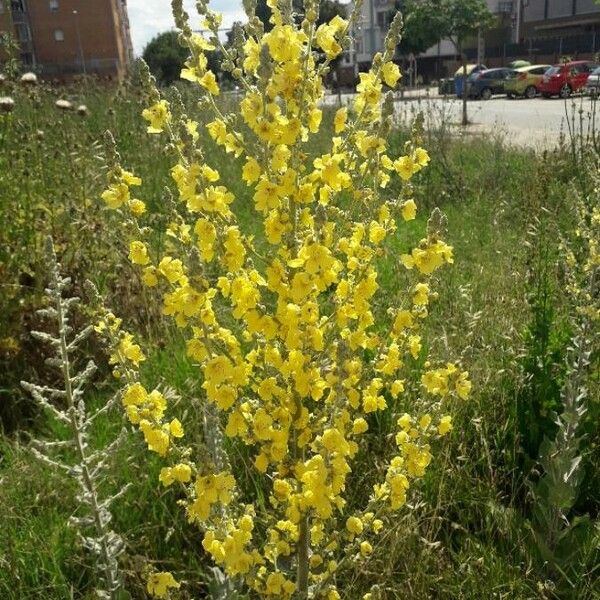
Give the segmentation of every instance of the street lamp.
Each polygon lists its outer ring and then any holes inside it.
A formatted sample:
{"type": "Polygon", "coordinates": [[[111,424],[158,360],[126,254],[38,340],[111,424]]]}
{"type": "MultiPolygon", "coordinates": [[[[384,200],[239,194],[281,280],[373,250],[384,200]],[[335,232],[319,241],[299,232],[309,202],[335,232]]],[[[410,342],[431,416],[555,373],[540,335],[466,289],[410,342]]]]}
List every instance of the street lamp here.
{"type": "Polygon", "coordinates": [[[78,23],[78,10],[73,10],[74,19],[79,52],[83,73],[85,75],[87,74],[85,60],[81,40],[79,28],[78,23]]]}

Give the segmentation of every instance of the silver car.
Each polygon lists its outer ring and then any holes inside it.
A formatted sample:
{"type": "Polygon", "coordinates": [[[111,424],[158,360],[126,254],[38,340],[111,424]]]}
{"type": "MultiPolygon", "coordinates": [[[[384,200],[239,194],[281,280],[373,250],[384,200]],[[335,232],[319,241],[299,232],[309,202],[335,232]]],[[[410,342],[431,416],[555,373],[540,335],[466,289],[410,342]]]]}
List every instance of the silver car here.
{"type": "Polygon", "coordinates": [[[600,67],[596,67],[590,74],[586,83],[585,88],[585,92],[590,94],[596,96],[600,94],[600,67]]]}

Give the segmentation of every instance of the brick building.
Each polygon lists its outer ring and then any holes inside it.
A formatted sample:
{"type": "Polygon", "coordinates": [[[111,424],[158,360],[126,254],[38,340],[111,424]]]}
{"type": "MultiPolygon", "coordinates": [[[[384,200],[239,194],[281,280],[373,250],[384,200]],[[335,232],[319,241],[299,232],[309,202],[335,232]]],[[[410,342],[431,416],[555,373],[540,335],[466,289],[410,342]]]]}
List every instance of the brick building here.
{"type": "Polygon", "coordinates": [[[29,69],[35,71],[45,78],[67,78],[80,74],[92,74],[121,79],[127,71],[133,55],[127,12],[126,0],[0,0],[0,34],[12,30],[19,46],[21,62],[29,69]]]}

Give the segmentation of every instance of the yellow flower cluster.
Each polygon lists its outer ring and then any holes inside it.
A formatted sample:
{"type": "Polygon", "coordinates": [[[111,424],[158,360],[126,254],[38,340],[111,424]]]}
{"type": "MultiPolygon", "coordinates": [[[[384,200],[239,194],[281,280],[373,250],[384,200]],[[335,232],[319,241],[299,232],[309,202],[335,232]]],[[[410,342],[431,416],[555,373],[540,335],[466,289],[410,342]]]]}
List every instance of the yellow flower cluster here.
{"type": "Polygon", "coordinates": [[[169,589],[176,589],[180,588],[180,584],[176,582],[172,574],[167,572],[158,572],[150,575],[147,581],[147,590],[150,595],[159,598],[168,598],[169,593],[169,589]]]}
{"type": "Polygon", "coordinates": [[[146,210],[146,205],[142,200],[136,199],[131,197],[131,187],[140,186],[142,182],[140,178],[125,170],[119,168],[111,177],[112,181],[107,189],[102,194],[102,198],[109,209],[117,209],[126,206],[134,216],[138,217],[144,214],[146,210]]]}
{"type": "MultiPolygon", "coordinates": [[[[401,75],[393,57],[401,22],[395,20],[383,52],[375,57],[371,71],[362,74],[354,103],[335,112],[331,144],[325,153],[310,155],[310,139],[322,129],[324,80],[331,61],[341,55],[356,15],[317,26],[318,0],[307,0],[305,20],[298,26],[282,1],[267,0],[272,13],[272,29],[264,35],[253,16],[233,48],[223,48],[218,37],[220,17],[198,2],[210,40],[192,32],[180,7],[175,16],[191,55],[181,76],[197,85],[202,105],[214,113],[206,131],[219,148],[239,159],[241,177],[248,187],[263,236],[247,236],[233,209],[235,197],[201,149],[197,123],[175,114],[163,99],[143,112],[151,133],[165,132],[178,157],[171,173],[179,199],[177,216],[169,226],[167,251],[155,258],[143,239],[130,239],[129,260],[140,267],[143,281],[161,295],[164,315],[172,317],[186,335],[188,357],[198,365],[206,398],[222,414],[227,438],[238,438],[254,455],[254,468],[270,480],[269,509],[260,511],[260,535],[254,535],[254,507],[239,505],[234,473],[181,460],[161,471],[162,484],[188,483],[187,517],[204,529],[203,547],[229,576],[243,575],[245,583],[261,597],[288,598],[315,585],[316,597],[340,598],[333,582],[340,554],[354,552],[361,561],[371,556],[373,536],[380,532],[389,513],[403,505],[412,480],[423,476],[432,458],[431,442],[452,430],[451,416],[441,414],[440,399],[469,396],[469,376],[454,365],[430,369],[419,330],[436,295],[430,275],[453,259],[452,249],[433,232],[400,261],[411,271],[409,289],[381,299],[378,267],[403,221],[415,219],[417,208],[408,182],[430,162],[417,136],[407,144],[403,157],[387,155],[393,106],[384,100],[384,86],[395,87],[401,75]],[[373,414],[395,410],[397,398],[411,402],[409,372],[425,364],[421,389],[430,399],[425,416],[402,415],[398,420],[397,446],[382,483],[374,485],[371,501],[363,513],[345,517],[346,495],[353,464],[373,414]],[[237,113],[225,114],[215,100],[220,88],[204,54],[218,47],[245,93],[237,113]],[[401,199],[392,199],[386,189],[394,176],[403,188],[401,199]],[[296,574],[281,570],[282,558],[295,564],[296,574]],[[382,300],[392,318],[389,327],[381,310],[382,300]]],[[[181,432],[179,421],[164,422],[165,397],[132,381],[122,398],[129,418],[142,431],[150,449],[164,455],[171,452],[181,432]]]]}

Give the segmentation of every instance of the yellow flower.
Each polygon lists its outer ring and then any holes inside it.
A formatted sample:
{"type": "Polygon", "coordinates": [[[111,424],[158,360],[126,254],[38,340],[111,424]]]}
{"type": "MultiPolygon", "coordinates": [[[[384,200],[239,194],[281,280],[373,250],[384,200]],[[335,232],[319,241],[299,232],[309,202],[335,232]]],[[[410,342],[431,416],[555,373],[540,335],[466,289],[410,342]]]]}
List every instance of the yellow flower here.
{"type": "Polygon", "coordinates": [[[289,62],[296,62],[300,59],[300,55],[302,51],[302,43],[307,39],[303,32],[295,30],[291,25],[277,25],[269,33],[264,36],[264,39],[274,60],[280,63],[289,62]]]}
{"type": "Polygon", "coordinates": [[[148,287],[155,287],[158,283],[158,279],[156,275],[156,269],[151,266],[145,268],[142,276],[142,280],[144,284],[148,287]]]}
{"type": "Polygon", "coordinates": [[[402,218],[406,221],[414,220],[416,216],[417,208],[415,201],[411,199],[402,204],[401,210],[402,218]]]}
{"type": "Polygon", "coordinates": [[[119,346],[119,350],[122,356],[133,363],[136,367],[140,365],[138,364],[146,359],[139,345],[133,343],[133,336],[127,332],[121,340],[119,346]]]}
{"type": "Polygon", "coordinates": [[[456,383],[456,391],[460,398],[464,400],[468,399],[471,391],[472,385],[471,381],[468,378],[468,373],[463,371],[460,375],[456,383]]]}
{"type": "Polygon", "coordinates": [[[430,157],[428,153],[424,148],[418,147],[414,153],[414,161],[422,168],[428,165],[430,161],[430,157]]]}
{"type": "Polygon", "coordinates": [[[352,516],[347,519],[346,524],[346,529],[351,533],[356,535],[360,535],[363,531],[363,523],[359,518],[352,516]]]}
{"type": "Polygon", "coordinates": [[[447,434],[453,427],[450,416],[445,416],[440,419],[438,426],[438,433],[443,436],[447,434]]]}
{"type": "Polygon", "coordinates": [[[124,183],[118,183],[110,186],[107,190],[102,193],[102,198],[110,209],[118,209],[124,204],[128,203],[130,199],[129,187],[124,183]]]}
{"type": "Polygon", "coordinates": [[[170,435],[176,438],[181,438],[184,434],[183,428],[181,422],[177,419],[173,419],[169,424],[169,431],[170,435]]]}
{"type": "Polygon", "coordinates": [[[216,80],[215,74],[209,70],[199,79],[199,83],[212,95],[217,96],[220,92],[219,87],[216,80]]]}
{"type": "Polygon", "coordinates": [[[388,62],[383,65],[382,70],[382,76],[386,85],[392,88],[395,88],[398,82],[401,77],[401,73],[399,68],[394,62],[388,62]]]}
{"type": "Polygon", "coordinates": [[[147,420],[140,420],[139,427],[143,434],[149,450],[156,452],[161,456],[165,456],[168,450],[170,441],[169,436],[163,429],[155,426],[147,420]]]}
{"type": "Polygon", "coordinates": [[[373,553],[373,549],[370,543],[366,541],[363,541],[360,545],[360,551],[363,556],[368,556],[373,553]]]}
{"type": "Polygon", "coordinates": [[[340,108],[336,113],[334,119],[334,125],[335,133],[338,134],[344,131],[346,127],[346,123],[348,114],[347,108],[340,108]]]}
{"type": "Polygon", "coordinates": [[[310,111],[309,116],[308,124],[309,130],[313,133],[318,133],[319,129],[322,119],[322,112],[319,108],[314,108],[310,111]]]}
{"type": "Polygon", "coordinates": [[[160,482],[166,487],[172,485],[175,481],[183,483],[187,483],[191,481],[191,467],[184,463],[180,463],[172,467],[166,467],[162,468],[159,477],[160,482]]]}
{"type": "Polygon", "coordinates": [[[158,572],[149,576],[147,583],[147,590],[150,595],[156,598],[167,598],[170,588],[176,589],[180,588],[180,584],[176,581],[171,573],[167,572],[158,572]]]}
{"type": "Polygon", "coordinates": [[[121,169],[119,177],[122,183],[128,186],[139,186],[143,183],[141,179],[130,172],[123,169],[121,169]]]}
{"type": "Polygon", "coordinates": [[[403,156],[394,161],[394,167],[396,171],[404,181],[410,180],[413,176],[419,169],[418,165],[411,156],[403,156]]]}
{"type": "Polygon", "coordinates": [[[130,249],[129,258],[132,263],[139,265],[147,265],[150,261],[147,248],[143,242],[139,241],[132,241],[130,244],[130,249]]]}
{"type": "Polygon", "coordinates": [[[141,200],[137,199],[131,199],[128,204],[129,208],[131,212],[134,216],[140,216],[146,212],[146,207],[145,203],[141,200]]]}
{"type": "Polygon", "coordinates": [[[420,353],[422,347],[421,344],[421,337],[417,335],[409,336],[409,346],[410,352],[412,356],[416,361],[420,353]]]}
{"type": "Polygon", "coordinates": [[[325,52],[327,59],[331,60],[337,57],[342,52],[342,48],[336,39],[337,29],[329,24],[323,24],[317,29],[316,36],[316,44],[325,52]]]}
{"type": "Polygon", "coordinates": [[[139,405],[143,404],[146,400],[148,396],[147,392],[143,386],[139,383],[135,383],[135,384],[128,386],[123,396],[122,402],[124,406],[139,405]]]}
{"type": "Polygon", "coordinates": [[[366,432],[368,429],[368,425],[367,421],[363,418],[356,418],[353,423],[352,432],[356,435],[366,432]]]}
{"type": "Polygon", "coordinates": [[[157,271],[167,279],[171,283],[175,283],[184,278],[182,262],[178,259],[174,259],[168,256],[163,258],[159,264],[157,271]]]}
{"type": "Polygon", "coordinates": [[[149,122],[148,131],[149,133],[154,134],[161,133],[166,125],[170,122],[171,116],[169,110],[169,106],[166,100],[161,100],[143,111],[142,114],[143,118],[149,122]]]}
{"type": "Polygon", "coordinates": [[[243,67],[246,72],[253,74],[259,66],[260,60],[260,46],[254,38],[250,37],[246,42],[244,46],[245,58],[243,63],[243,67]]]}
{"type": "Polygon", "coordinates": [[[261,169],[259,164],[257,160],[252,157],[249,157],[243,169],[242,174],[242,179],[249,185],[257,181],[261,174],[261,169]]]}

